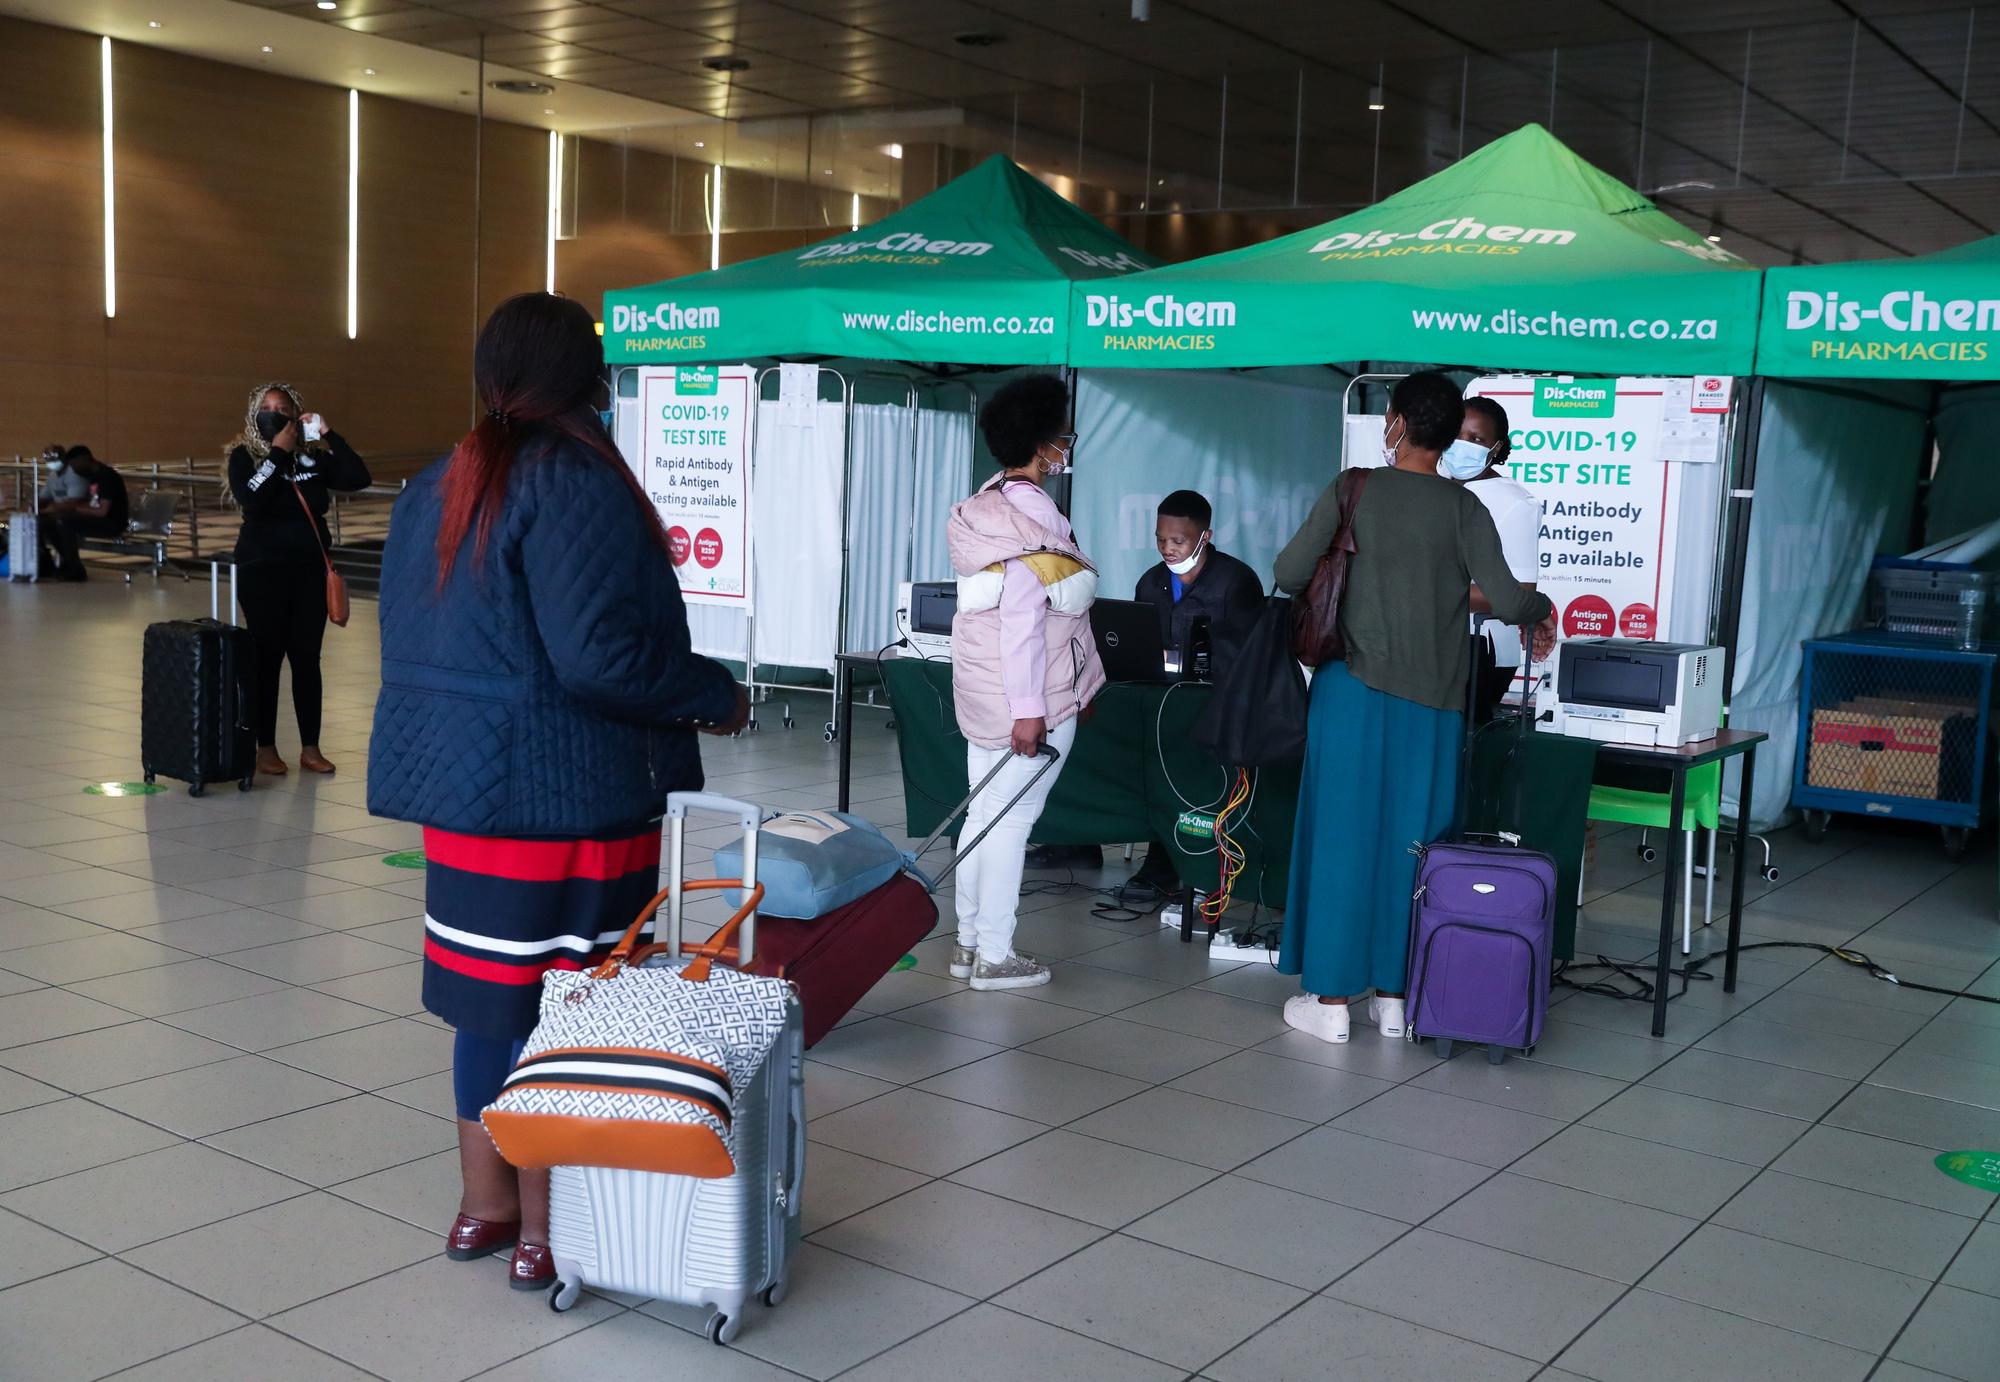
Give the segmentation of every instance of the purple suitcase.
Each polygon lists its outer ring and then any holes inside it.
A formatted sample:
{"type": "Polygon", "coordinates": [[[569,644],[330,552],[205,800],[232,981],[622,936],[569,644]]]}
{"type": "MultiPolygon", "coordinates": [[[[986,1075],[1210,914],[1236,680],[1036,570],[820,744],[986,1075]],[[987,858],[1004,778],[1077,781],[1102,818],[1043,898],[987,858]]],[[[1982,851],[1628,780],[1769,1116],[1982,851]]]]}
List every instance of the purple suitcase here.
{"type": "MultiPolygon", "coordinates": [[[[1421,850],[1413,899],[1407,986],[1407,1032],[1411,1039],[1433,1038],[1439,1057],[1449,1057],[1456,1041],[1486,1044],[1489,1062],[1500,1063],[1509,1048],[1530,1052],[1541,1037],[1550,992],[1557,879],[1555,860],[1545,853],[1520,847],[1508,837],[1453,834],[1421,850]]],[[[1472,743],[1479,730],[1468,721],[1467,750],[1460,774],[1459,820],[1463,822],[1472,743]]],[[[1524,776],[1526,736],[1533,732],[1531,712],[1517,716],[1519,773],[1524,776]]]]}

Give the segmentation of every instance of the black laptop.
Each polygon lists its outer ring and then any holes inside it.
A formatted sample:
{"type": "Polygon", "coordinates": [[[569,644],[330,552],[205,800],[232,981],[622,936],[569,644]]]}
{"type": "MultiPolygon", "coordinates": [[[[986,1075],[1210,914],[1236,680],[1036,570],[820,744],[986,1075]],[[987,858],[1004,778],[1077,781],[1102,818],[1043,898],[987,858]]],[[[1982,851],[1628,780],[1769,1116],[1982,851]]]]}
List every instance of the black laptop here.
{"type": "Polygon", "coordinates": [[[1091,606],[1091,625],[1100,657],[1109,681],[1157,683],[1180,680],[1176,674],[1168,673],[1157,607],[1147,602],[1099,599],[1091,606]]]}

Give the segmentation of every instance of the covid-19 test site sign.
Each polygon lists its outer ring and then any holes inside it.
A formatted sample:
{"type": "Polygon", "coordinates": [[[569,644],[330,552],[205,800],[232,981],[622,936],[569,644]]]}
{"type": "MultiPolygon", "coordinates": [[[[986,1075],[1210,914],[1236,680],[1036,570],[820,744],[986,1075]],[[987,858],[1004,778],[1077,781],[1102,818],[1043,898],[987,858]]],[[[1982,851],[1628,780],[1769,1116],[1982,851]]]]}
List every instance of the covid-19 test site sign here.
{"type": "Polygon", "coordinates": [[[1503,471],[1535,494],[1542,506],[1537,588],[1554,602],[1562,637],[1660,638],[1669,625],[1681,531],[1685,466],[1715,460],[1720,427],[1714,401],[1726,391],[1728,380],[1501,377],[1476,379],[1466,394],[1494,399],[1508,412],[1511,451],[1503,471]]]}
{"type": "Polygon", "coordinates": [[[684,596],[689,602],[745,607],[751,594],[751,452],[753,371],[747,366],[662,366],[639,370],[637,427],[626,448],[628,459],[667,530],[672,559],[684,596]]]}

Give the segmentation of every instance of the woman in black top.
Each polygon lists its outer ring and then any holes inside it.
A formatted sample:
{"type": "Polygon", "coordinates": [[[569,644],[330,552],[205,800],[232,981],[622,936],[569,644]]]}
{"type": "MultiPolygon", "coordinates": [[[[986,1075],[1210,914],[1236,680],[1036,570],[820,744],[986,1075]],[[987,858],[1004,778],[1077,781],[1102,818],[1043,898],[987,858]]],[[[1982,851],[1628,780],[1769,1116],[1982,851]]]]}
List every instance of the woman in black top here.
{"type": "Polygon", "coordinates": [[[319,752],[322,686],[318,661],[327,618],[324,552],[332,542],[324,517],[334,492],[365,489],[372,481],[363,459],[316,415],[304,411],[298,393],[290,385],[272,382],[250,392],[244,430],[229,455],[229,481],[243,517],[235,555],[242,572],[240,604],[256,646],[257,673],[253,726],[258,747],[257,772],[282,776],[288,768],[275,747],[279,671],[290,660],[293,701],[300,732],[300,767],[309,772],[332,773],[335,766],[319,752]]]}

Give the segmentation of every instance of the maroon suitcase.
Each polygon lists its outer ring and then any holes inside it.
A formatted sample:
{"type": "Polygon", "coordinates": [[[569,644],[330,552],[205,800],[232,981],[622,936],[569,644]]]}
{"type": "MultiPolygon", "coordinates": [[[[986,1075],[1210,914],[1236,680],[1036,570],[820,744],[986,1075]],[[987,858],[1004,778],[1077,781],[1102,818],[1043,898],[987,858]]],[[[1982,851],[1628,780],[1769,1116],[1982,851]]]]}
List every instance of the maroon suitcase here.
{"type": "MultiPolygon", "coordinates": [[[[984,831],[932,881],[904,872],[844,906],[808,920],[760,915],[751,909],[738,932],[738,941],[753,957],[747,972],[790,980],[798,988],[803,1014],[804,1046],[811,1048],[935,926],[939,915],[931,892],[956,867],[957,859],[984,840],[984,831]]],[[[686,816],[691,808],[733,816],[744,829],[743,870],[747,886],[756,883],[756,842],[763,812],[755,804],[708,793],[673,793],[668,800],[668,879],[677,885],[684,875],[686,816]]],[[[681,954],[683,937],[682,888],[669,886],[667,954],[681,954]]],[[[1003,759],[911,856],[911,868],[1001,770],[1003,759]]],[[[1055,765],[1058,751],[1045,745],[1035,781],[1055,765]]],[[[724,962],[739,967],[739,944],[729,944],[717,953],[724,962]]],[[[1001,811],[1001,817],[1033,786],[1033,780],[1001,811]]]]}

